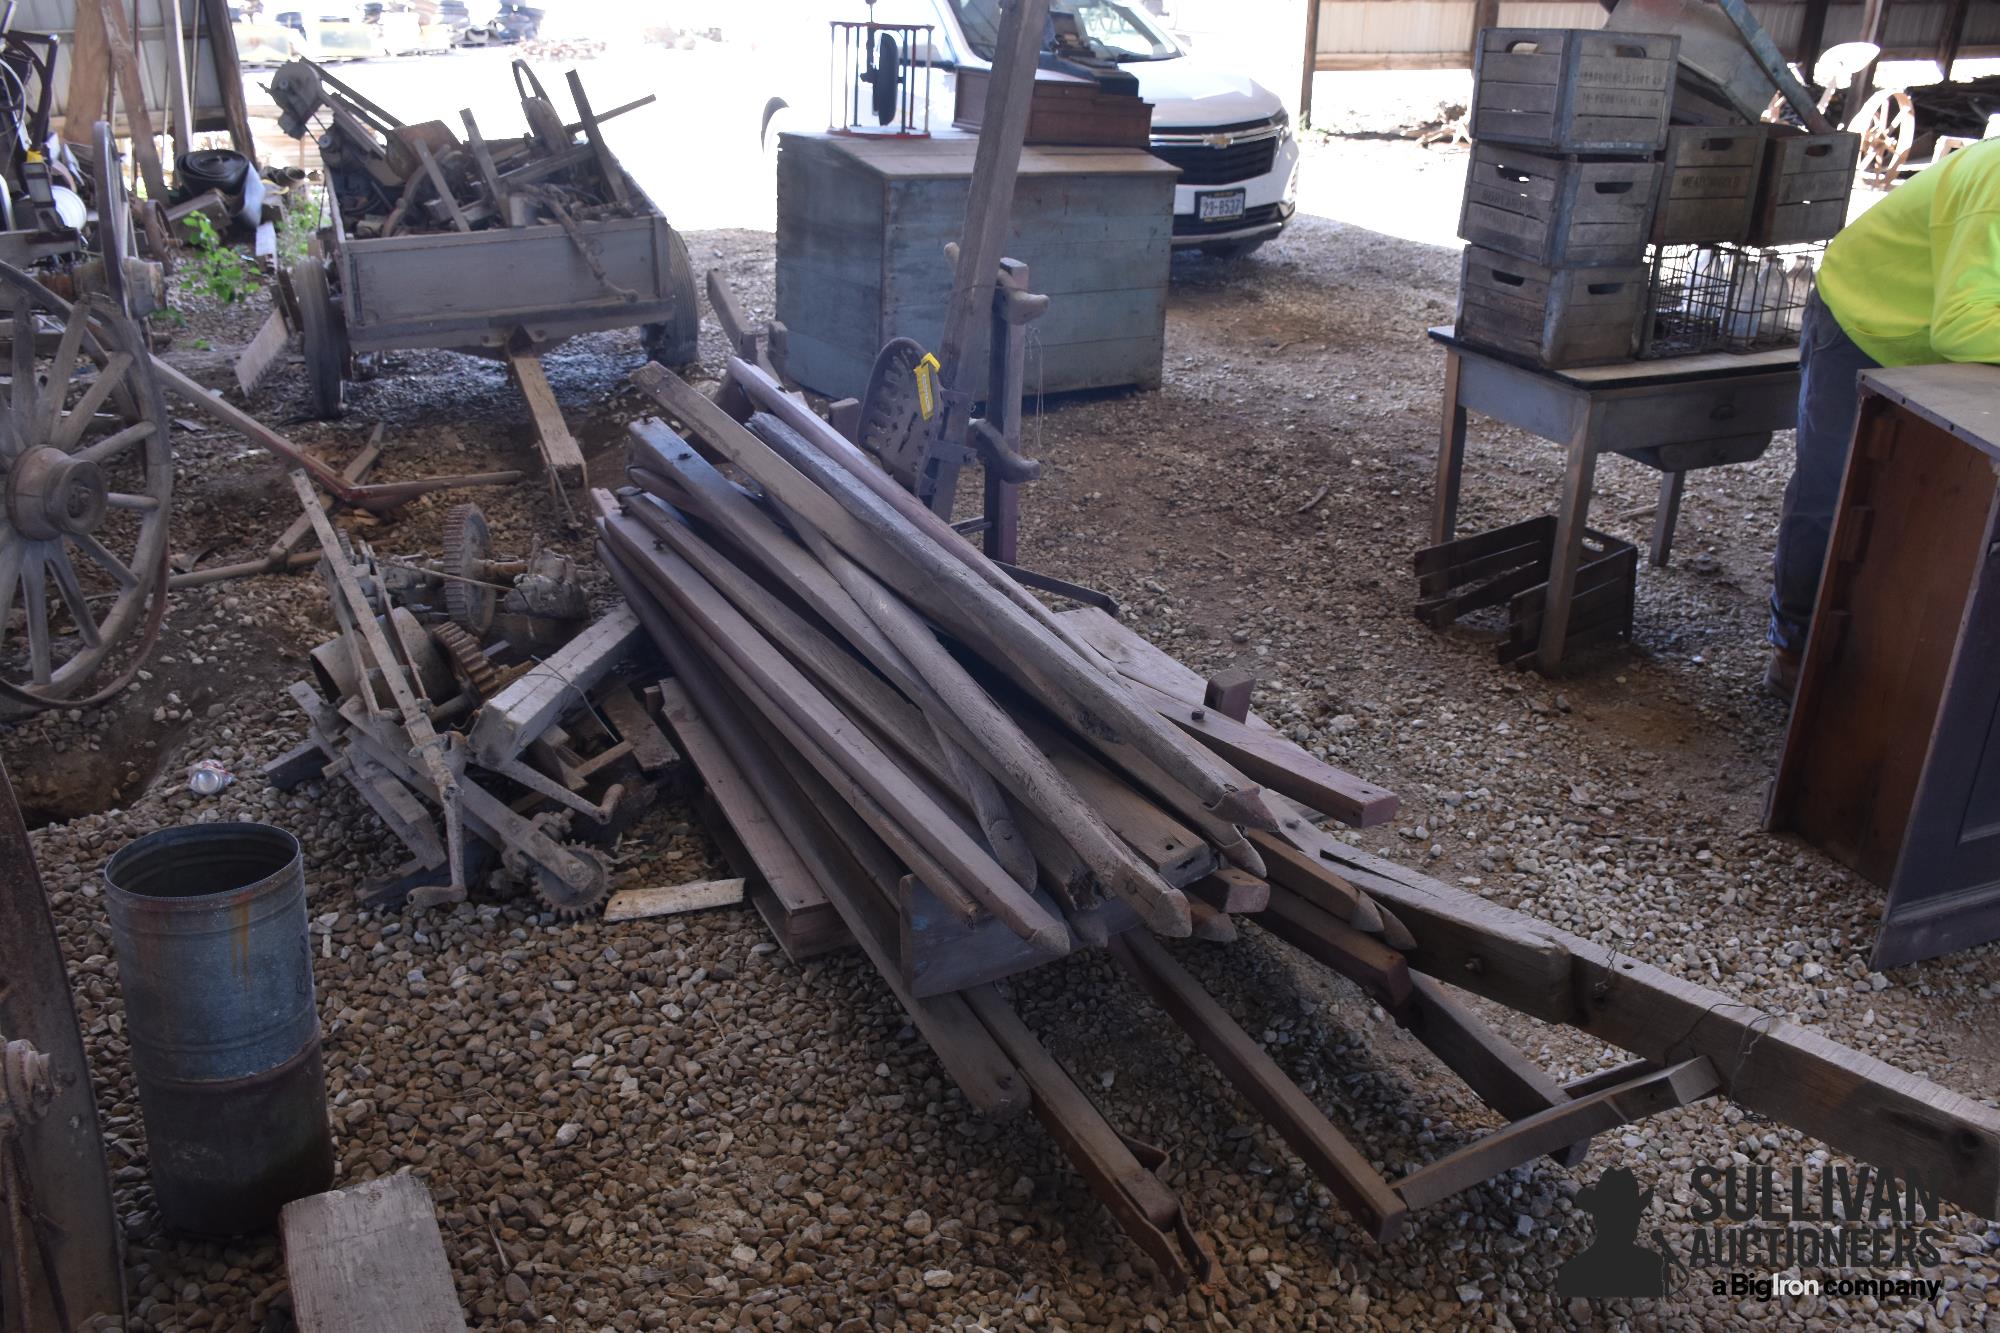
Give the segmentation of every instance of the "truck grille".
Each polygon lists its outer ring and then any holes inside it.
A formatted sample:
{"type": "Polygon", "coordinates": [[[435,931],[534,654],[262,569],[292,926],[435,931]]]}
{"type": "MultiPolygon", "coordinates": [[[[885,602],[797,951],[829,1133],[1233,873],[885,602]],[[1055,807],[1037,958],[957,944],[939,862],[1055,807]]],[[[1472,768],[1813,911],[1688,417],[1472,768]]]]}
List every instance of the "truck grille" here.
{"type": "Polygon", "coordinates": [[[1266,174],[1271,170],[1281,139],[1269,122],[1255,122],[1247,125],[1222,126],[1206,130],[1173,130],[1170,137],[1176,141],[1199,136],[1263,131],[1259,136],[1218,147],[1198,142],[1153,142],[1152,154],[1181,169],[1180,184],[1198,186],[1234,184],[1266,174]]]}

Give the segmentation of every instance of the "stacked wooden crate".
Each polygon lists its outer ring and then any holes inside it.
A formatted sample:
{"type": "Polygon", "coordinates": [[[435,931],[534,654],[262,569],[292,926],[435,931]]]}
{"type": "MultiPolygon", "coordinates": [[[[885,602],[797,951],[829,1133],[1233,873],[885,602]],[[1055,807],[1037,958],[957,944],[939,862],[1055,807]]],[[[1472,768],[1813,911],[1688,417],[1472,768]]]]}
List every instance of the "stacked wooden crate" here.
{"type": "Polygon", "coordinates": [[[1555,29],[1488,29],[1479,35],[1471,125],[1474,145],[1459,228],[1466,241],[1457,334],[1467,340],[1553,368],[1620,361],[1633,355],[1649,283],[1645,260],[1662,168],[1655,156],[1666,143],[1679,40],[1674,35],[1609,33],[1555,29]]]}

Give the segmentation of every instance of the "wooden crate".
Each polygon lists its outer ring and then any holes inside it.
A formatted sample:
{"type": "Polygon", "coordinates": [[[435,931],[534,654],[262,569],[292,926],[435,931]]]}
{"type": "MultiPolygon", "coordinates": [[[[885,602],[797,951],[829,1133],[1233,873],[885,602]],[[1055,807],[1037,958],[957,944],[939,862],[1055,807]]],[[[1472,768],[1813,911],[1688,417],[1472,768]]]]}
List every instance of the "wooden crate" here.
{"type": "MultiPolygon", "coordinates": [[[[1505,633],[1495,649],[1499,662],[1528,666],[1537,651],[1557,528],[1556,516],[1545,515],[1419,550],[1414,558],[1420,593],[1416,616],[1437,630],[1479,610],[1506,606],[1505,633]]],[[[1586,529],[1563,654],[1588,646],[1629,639],[1635,604],[1637,549],[1631,542],[1586,529]]]]}
{"type": "MultiPolygon", "coordinates": [[[[1104,92],[1096,83],[1045,72],[1035,80],[1024,142],[1029,145],[1070,145],[1148,148],[1153,105],[1134,96],[1104,92]]],[[[990,69],[969,66],[959,71],[955,80],[953,126],[976,132],[983,117],[990,81],[990,69]]]]}
{"type": "Polygon", "coordinates": [[[1551,267],[1639,264],[1644,255],[1661,165],[1650,161],[1584,160],[1503,144],[1478,142],[1471,152],[1458,235],[1480,246],[1551,267]]]}
{"type": "Polygon", "coordinates": [[[1651,155],[1664,144],[1675,80],[1678,37],[1668,34],[1618,33],[1573,29],[1490,28],[1481,32],[1477,43],[1471,129],[1473,138],[1575,153],[1651,155]]]}
{"type": "Polygon", "coordinates": [[[1644,264],[1586,268],[1551,268],[1475,245],[1464,251],[1456,333],[1465,340],[1552,369],[1619,361],[1632,356],[1649,289],[1649,271],[1644,264]]]}
{"type": "Polygon", "coordinates": [[[1741,243],[1748,237],[1766,139],[1761,126],[1721,127],[1685,125],[1670,128],[1662,158],[1662,178],[1650,239],[1655,245],[1741,243]]]}
{"type": "Polygon", "coordinates": [[[1788,125],[1767,124],[1757,200],[1749,235],[1750,243],[1762,246],[1784,245],[1829,239],[1844,226],[1858,161],[1859,135],[1847,131],[1813,135],[1788,125]]]}
{"type": "MultiPolygon", "coordinates": [[[[784,134],[778,157],[777,316],[790,330],[788,370],[800,383],[829,397],[860,396],[879,348],[892,336],[909,336],[933,348],[941,334],[953,279],[943,249],[962,233],[976,136],[947,130],[926,141],[845,138],[823,134],[784,134]]],[[[1139,149],[1033,146],[1023,151],[1005,254],[1028,264],[1032,290],[1052,297],[1047,313],[1031,326],[1027,394],[1161,382],[1176,168],[1139,149]]],[[[967,356],[984,371],[988,321],[978,320],[967,356]]]]}

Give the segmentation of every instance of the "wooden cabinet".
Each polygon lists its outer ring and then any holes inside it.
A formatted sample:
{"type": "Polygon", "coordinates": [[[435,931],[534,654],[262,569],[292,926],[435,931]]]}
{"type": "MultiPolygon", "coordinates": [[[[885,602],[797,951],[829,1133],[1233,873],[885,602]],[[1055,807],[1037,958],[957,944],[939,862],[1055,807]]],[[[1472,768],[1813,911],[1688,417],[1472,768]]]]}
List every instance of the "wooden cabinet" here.
{"type": "Polygon", "coordinates": [[[1864,372],[1860,413],[1790,726],[1767,812],[1768,827],[1792,831],[1888,890],[1873,963],[1879,969],[1940,955],[2000,936],[2000,640],[2000,366],[1938,365],[1864,372]]]}

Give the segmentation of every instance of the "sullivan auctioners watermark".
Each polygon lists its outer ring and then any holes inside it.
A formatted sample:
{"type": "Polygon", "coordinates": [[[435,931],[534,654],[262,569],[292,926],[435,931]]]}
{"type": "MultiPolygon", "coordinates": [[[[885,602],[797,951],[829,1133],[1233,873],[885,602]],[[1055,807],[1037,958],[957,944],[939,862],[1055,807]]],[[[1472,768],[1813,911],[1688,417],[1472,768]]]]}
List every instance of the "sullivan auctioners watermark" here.
{"type": "Polygon", "coordinates": [[[1642,1220],[1653,1200],[1653,1189],[1641,1190],[1630,1170],[1611,1167],[1575,1200],[1597,1220],[1593,1243],[1566,1263],[1558,1275],[1558,1292],[1567,1298],[1662,1297],[1689,1281],[1707,1282],[1715,1294],[1768,1299],[1786,1296],[1865,1296],[1935,1300],[1942,1282],[1919,1274],[1941,1263],[1938,1190],[1918,1177],[1832,1163],[1815,1170],[1733,1165],[1696,1165],[1689,1174],[1685,1216],[1694,1227],[1672,1240],[1658,1227],[1650,1229],[1651,1247],[1637,1240],[1642,1220]],[[1819,1270],[1789,1276],[1792,1269],[1819,1270]]]}

